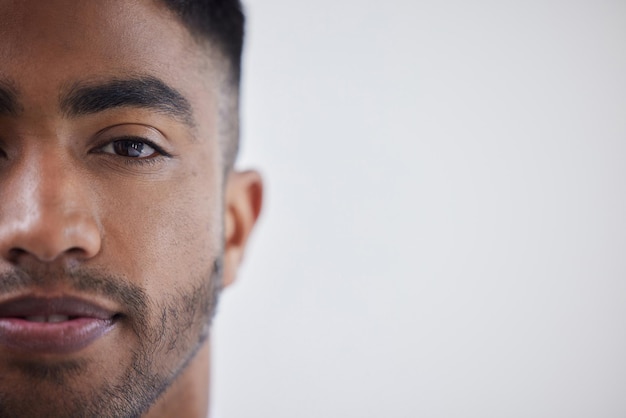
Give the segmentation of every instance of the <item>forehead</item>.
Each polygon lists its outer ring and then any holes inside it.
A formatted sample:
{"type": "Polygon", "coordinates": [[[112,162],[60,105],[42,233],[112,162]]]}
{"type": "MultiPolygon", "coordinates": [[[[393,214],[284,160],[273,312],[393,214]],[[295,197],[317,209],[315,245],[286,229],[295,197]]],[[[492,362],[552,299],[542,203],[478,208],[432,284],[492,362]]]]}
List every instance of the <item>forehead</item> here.
{"type": "Polygon", "coordinates": [[[76,82],[103,79],[128,75],[145,75],[158,78],[184,93],[192,104],[200,104],[212,90],[213,68],[217,66],[215,61],[211,59],[209,46],[199,44],[171,12],[157,0],[117,0],[95,1],[57,0],[0,0],[0,81],[8,81],[25,96],[42,105],[48,100],[57,99],[57,92],[76,82]]]}

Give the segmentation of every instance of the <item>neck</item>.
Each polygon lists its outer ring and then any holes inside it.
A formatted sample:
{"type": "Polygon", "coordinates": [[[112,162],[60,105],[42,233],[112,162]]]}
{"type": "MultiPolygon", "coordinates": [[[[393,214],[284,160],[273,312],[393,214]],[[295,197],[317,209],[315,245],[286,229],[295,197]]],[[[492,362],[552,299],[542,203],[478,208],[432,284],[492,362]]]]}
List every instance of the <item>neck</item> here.
{"type": "Polygon", "coordinates": [[[208,415],[209,397],[210,377],[210,341],[207,339],[191,361],[167,390],[148,411],[144,418],[166,418],[176,416],[194,418],[206,418],[208,415]]]}

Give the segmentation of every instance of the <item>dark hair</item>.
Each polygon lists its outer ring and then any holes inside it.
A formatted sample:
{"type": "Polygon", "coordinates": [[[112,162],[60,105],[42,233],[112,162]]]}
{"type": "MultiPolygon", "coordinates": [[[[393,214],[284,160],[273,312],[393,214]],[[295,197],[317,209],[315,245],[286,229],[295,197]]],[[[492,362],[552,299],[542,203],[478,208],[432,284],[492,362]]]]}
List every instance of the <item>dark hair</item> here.
{"type": "Polygon", "coordinates": [[[178,15],[182,22],[192,34],[213,42],[216,47],[224,54],[231,67],[232,82],[237,85],[240,79],[241,69],[241,57],[243,46],[245,20],[240,0],[161,0],[167,7],[178,15]]]}
{"type": "Polygon", "coordinates": [[[241,58],[243,47],[245,18],[240,0],[160,0],[167,7],[176,14],[183,24],[193,36],[211,42],[224,56],[228,65],[227,79],[230,85],[226,92],[222,97],[220,113],[222,114],[220,133],[225,163],[224,167],[227,172],[232,167],[239,147],[239,119],[238,96],[241,73],[241,58]]]}

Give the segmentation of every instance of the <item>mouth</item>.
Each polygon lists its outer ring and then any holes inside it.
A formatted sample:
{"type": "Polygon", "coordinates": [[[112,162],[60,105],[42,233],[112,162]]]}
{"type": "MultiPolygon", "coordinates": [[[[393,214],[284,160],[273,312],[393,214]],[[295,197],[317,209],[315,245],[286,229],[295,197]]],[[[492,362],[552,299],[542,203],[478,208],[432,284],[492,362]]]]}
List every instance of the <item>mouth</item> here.
{"type": "Polygon", "coordinates": [[[23,352],[45,354],[68,354],[77,352],[92,344],[113,329],[121,315],[108,310],[94,303],[82,299],[71,297],[50,298],[32,297],[24,297],[5,302],[0,304],[0,345],[12,350],[23,352]]]}

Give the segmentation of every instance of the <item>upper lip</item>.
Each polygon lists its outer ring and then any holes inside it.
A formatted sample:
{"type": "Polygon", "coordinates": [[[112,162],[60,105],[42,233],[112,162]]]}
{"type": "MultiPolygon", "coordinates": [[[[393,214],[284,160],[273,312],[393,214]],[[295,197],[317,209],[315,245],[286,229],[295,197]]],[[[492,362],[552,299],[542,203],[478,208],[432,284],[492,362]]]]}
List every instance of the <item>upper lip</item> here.
{"type": "Polygon", "coordinates": [[[106,320],[113,317],[115,313],[92,302],[79,298],[70,296],[49,298],[30,296],[25,296],[1,303],[0,306],[0,318],[18,318],[38,316],[63,315],[73,317],[83,317],[106,320]]]}

